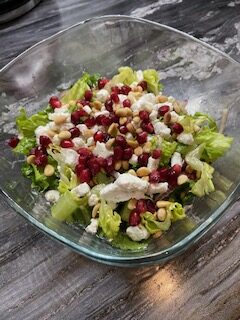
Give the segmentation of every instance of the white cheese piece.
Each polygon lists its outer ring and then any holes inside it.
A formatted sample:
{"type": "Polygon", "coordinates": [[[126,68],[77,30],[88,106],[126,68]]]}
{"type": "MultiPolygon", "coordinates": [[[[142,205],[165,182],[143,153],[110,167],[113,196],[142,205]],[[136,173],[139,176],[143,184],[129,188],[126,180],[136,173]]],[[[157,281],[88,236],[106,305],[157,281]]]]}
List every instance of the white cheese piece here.
{"type": "Polygon", "coordinates": [[[160,182],[162,183],[158,183],[154,184],[152,182],[149,186],[148,191],[147,193],[151,195],[154,194],[158,193],[161,194],[165,193],[168,189],[168,183],[166,182],[160,182]]]}
{"type": "Polygon", "coordinates": [[[155,96],[153,93],[148,93],[144,95],[139,99],[139,100],[134,103],[133,103],[131,107],[133,111],[148,110],[151,108],[151,110],[156,101],[156,97],[155,96]]]}
{"type": "Polygon", "coordinates": [[[100,115],[104,115],[107,116],[111,113],[107,110],[102,110],[104,111],[99,111],[95,112],[94,116],[96,117],[100,115]]]}
{"type": "Polygon", "coordinates": [[[60,196],[60,195],[59,191],[55,190],[50,190],[46,192],[45,195],[46,200],[51,203],[55,203],[59,200],[60,196]]]}
{"type": "Polygon", "coordinates": [[[155,170],[157,169],[159,165],[160,159],[155,159],[151,157],[149,157],[147,165],[147,168],[151,171],[155,170]]]}
{"type": "Polygon", "coordinates": [[[79,129],[82,134],[87,130],[88,130],[88,127],[84,124],[78,124],[76,127],[79,129]]]}
{"type": "Polygon", "coordinates": [[[177,140],[182,143],[186,145],[192,145],[194,143],[194,139],[192,134],[190,133],[185,133],[183,132],[177,136],[177,140]]]}
{"type": "Polygon", "coordinates": [[[160,103],[158,103],[153,106],[153,110],[158,111],[161,106],[167,106],[165,105],[169,106],[169,111],[173,111],[173,107],[172,102],[171,104],[168,100],[168,102],[160,103]]]}
{"type": "Polygon", "coordinates": [[[65,164],[71,166],[69,167],[75,168],[75,167],[78,162],[79,155],[75,150],[68,148],[61,148],[61,152],[62,160],[65,164]]]}
{"type": "Polygon", "coordinates": [[[98,203],[99,199],[99,197],[95,194],[90,194],[89,199],[88,197],[88,202],[89,206],[94,206],[98,203]]]}
{"type": "Polygon", "coordinates": [[[90,190],[90,189],[89,185],[85,182],[83,183],[82,183],[77,186],[70,191],[74,193],[79,197],[82,197],[87,194],[90,190]]]}
{"type": "Polygon", "coordinates": [[[87,140],[87,146],[91,146],[95,144],[95,142],[93,137],[89,137],[87,140]]]}
{"type": "Polygon", "coordinates": [[[66,122],[60,125],[59,126],[59,131],[67,131],[72,128],[76,126],[72,123],[70,122],[66,122]]]}
{"type": "Polygon", "coordinates": [[[137,164],[138,162],[138,156],[134,154],[133,154],[131,158],[129,159],[129,163],[133,165],[137,164]]]}
{"type": "Polygon", "coordinates": [[[174,153],[171,158],[171,167],[172,167],[176,164],[180,165],[181,167],[183,163],[183,161],[181,155],[179,152],[174,152],[174,153]]]}
{"type": "Polygon", "coordinates": [[[80,137],[76,137],[72,139],[73,144],[74,142],[74,147],[77,148],[79,148],[85,146],[85,141],[80,137]]]}
{"type": "Polygon", "coordinates": [[[89,114],[93,111],[92,110],[90,107],[91,106],[85,105],[83,108],[84,111],[88,114],[89,114]]]}
{"type": "Polygon", "coordinates": [[[127,131],[126,136],[125,134],[126,139],[131,140],[133,139],[133,137],[132,133],[128,132],[127,131]]]}
{"type": "Polygon", "coordinates": [[[61,116],[65,116],[66,118],[65,122],[70,122],[70,113],[68,112],[56,112],[58,113],[53,112],[55,113],[49,113],[48,116],[49,120],[52,120],[53,121],[61,115],[61,116]]]}
{"type": "Polygon", "coordinates": [[[58,135],[57,133],[55,136],[54,134],[54,137],[52,139],[52,143],[55,145],[59,146],[61,141],[61,140],[58,135]]]}
{"type": "Polygon", "coordinates": [[[156,121],[152,123],[154,128],[155,134],[159,135],[163,137],[169,137],[171,132],[171,129],[163,123],[159,121],[156,121]]]}
{"type": "Polygon", "coordinates": [[[140,82],[144,80],[143,74],[142,70],[138,70],[136,73],[136,77],[138,82],[140,82]]]}
{"type": "Polygon", "coordinates": [[[105,102],[107,99],[109,95],[108,91],[106,89],[103,89],[99,90],[96,94],[96,99],[102,102],[105,102]]]}
{"type": "Polygon", "coordinates": [[[64,106],[60,107],[62,108],[56,108],[54,109],[54,113],[57,114],[69,113],[68,107],[64,106]]]}
{"type": "Polygon", "coordinates": [[[97,233],[98,225],[98,219],[92,218],[90,224],[86,227],[85,231],[88,233],[92,234],[96,234],[97,233]]]}
{"type": "Polygon", "coordinates": [[[57,131],[59,130],[59,125],[56,125],[54,121],[52,121],[48,123],[47,126],[50,130],[57,131]]]}
{"type": "Polygon", "coordinates": [[[107,158],[112,155],[113,155],[113,151],[109,151],[106,147],[105,143],[97,141],[96,146],[93,151],[93,153],[95,156],[104,157],[102,158],[107,158]]]}
{"type": "Polygon", "coordinates": [[[131,226],[126,229],[126,232],[129,237],[134,241],[141,241],[141,240],[149,238],[150,234],[147,230],[143,225],[139,224],[138,226],[131,226]]]}
{"type": "Polygon", "coordinates": [[[128,98],[129,97],[123,94],[120,94],[118,95],[120,103],[124,103],[122,102],[128,98]]]}
{"type": "Polygon", "coordinates": [[[103,188],[100,192],[100,196],[104,198],[105,200],[116,203],[126,201],[132,198],[139,199],[144,198],[145,192],[147,191],[149,184],[148,182],[141,179],[130,174],[126,173],[122,174],[121,173],[114,183],[109,184],[103,188]]]}
{"type": "Polygon", "coordinates": [[[171,123],[174,123],[179,121],[180,120],[180,116],[174,111],[172,111],[170,112],[171,116],[171,123]]]}
{"type": "Polygon", "coordinates": [[[49,129],[48,128],[47,126],[40,126],[36,128],[35,131],[36,141],[38,145],[39,143],[39,139],[41,135],[49,136],[48,135],[48,133],[47,133],[49,129]]]}
{"type": "Polygon", "coordinates": [[[151,122],[155,122],[153,121],[157,120],[158,116],[158,111],[154,110],[150,113],[149,118],[151,121],[151,122]]]}

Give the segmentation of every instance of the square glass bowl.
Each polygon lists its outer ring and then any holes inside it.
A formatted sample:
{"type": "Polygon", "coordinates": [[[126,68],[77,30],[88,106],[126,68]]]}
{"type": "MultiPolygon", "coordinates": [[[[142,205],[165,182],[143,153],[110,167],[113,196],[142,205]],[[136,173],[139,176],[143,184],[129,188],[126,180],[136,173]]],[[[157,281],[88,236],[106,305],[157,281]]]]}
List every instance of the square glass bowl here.
{"type": "Polygon", "coordinates": [[[240,130],[239,122],[240,114],[240,64],[221,52],[188,35],[171,28],[150,21],[123,16],[104,16],[79,23],[33,46],[4,67],[0,72],[0,185],[3,196],[14,209],[42,231],[87,257],[109,264],[121,266],[136,266],[163,262],[179,254],[197,240],[223,215],[227,208],[239,196],[240,160],[240,148],[239,144],[240,130]],[[30,115],[45,106],[50,96],[67,87],[79,78],[84,70],[90,73],[96,72],[110,77],[123,65],[131,66],[135,69],[155,68],[160,72],[165,94],[188,100],[188,107],[191,112],[199,111],[209,113],[220,123],[225,117],[225,133],[235,138],[231,149],[223,158],[216,162],[214,180],[216,191],[208,197],[194,201],[192,212],[188,219],[174,224],[170,231],[158,239],[153,239],[146,250],[141,252],[124,251],[112,247],[108,242],[86,233],[82,228],[70,226],[53,220],[50,216],[50,211],[43,196],[31,191],[30,182],[21,175],[21,165],[24,159],[16,155],[5,145],[5,141],[15,130],[15,118],[18,112],[18,107],[25,106],[30,115]]]}

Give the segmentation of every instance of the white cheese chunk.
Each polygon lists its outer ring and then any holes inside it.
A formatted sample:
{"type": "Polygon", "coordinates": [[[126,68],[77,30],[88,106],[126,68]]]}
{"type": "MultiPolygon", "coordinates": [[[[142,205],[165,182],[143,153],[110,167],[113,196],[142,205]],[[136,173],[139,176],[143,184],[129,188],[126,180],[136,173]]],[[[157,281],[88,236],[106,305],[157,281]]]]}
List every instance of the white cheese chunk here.
{"type": "Polygon", "coordinates": [[[148,191],[147,193],[151,195],[154,194],[158,193],[161,194],[165,193],[168,189],[168,183],[166,182],[160,182],[162,183],[158,183],[154,184],[152,182],[149,186],[148,191]]]}
{"type": "Polygon", "coordinates": [[[185,133],[183,132],[177,136],[177,140],[182,143],[186,145],[192,145],[194,143],[194,139],[192,134],[190,133],[185,133]]]}
{"type": "Polygon", "coordinates": [[[158,111],[154,110],[150,113],[149,118],[151,121],[151,122],[155,122],[153,121],[157,120],[158,116],[158,111]]]}
{"type": "Polygon", "coordinates": [[[91,114],[92,110],[90,107],[91,106],[85,105],[83,108],[83,109],[87,114],[91,114]]]}
{"type": "Polygon", "coordinates": [[[87,194],[90,190],[90,189],[89,185],[85,182],[83,183],[82,183],[77,186],[70,191],[74,193],[79,197],[82,197],[87,194]]]}
{"type": "Polygon", "coordinates": [[[148,110],[149,110],[150,107],[152,109],[153,106],[156,101],[156,99],[155,95],[151,93],[146,93],[148,94],[143,95],[139,100],[133,103],[131,108],[132,108],[133,111],[148,110]]]}
{"type": "Polygon", "coordinates": [[[48,133],[47,133],[49,129],[48,130],[48,126],[40,126],[36,128],[35,131],[36,140],[37,144],[39,144],[39,140],[40,136],[44,135],[47,136],[48,136],[48,133]]]}
{"type": "Polygon", "coordinates": [[[159,121],[155,121],[153,122],[153,126],[154,128],[155,134],[159,135],[163,137],[169,137],[171,132],[171,129],[163,123],[159,121]]]}
{"type": "Polygon", "coordinates": [[[155,159],[151,157],[149,157],[147,165],[147,168],[151,171],[155,170],[157,169],[159,165],[160,159],[155,159]]]}
{"type": "Polygon", "coordinates": [[[90,224],[85,228],[87,229],[85,229],[87,233],[94,234],[98,233],[97,232],[98,226],[98,219],[92,218],[90,224]]]}
{"type": "Polygon", "coordinates": [[[95,194],[90,194],[89,199],[88,197],[88,202],[89,206],[94,206],[98,203],[99,199],[99,197],[95,194]]]}
{"type": "Polygon", "coordinates": [[[54,203],[58,201],[60,197],[60,195],[59,191],[55,190],[50,190],[46,192],[45,195],[46,200],[51,203],[54,203]]]}
{"type": "Polygon", "coordinates": [[[85,146],[85,141],[80,137],[76,137],[72,139],[73,144],[74,142],[74,147],[77,148],[79,148],[85,146]]]}
{"type": "Polygon", "coordinates": [[[118,95],[120,103],[124,103],[122,102],[128,98],[129,97],[123,94],[120,94],[118,95]]]}
{"type": "Polygon", "coordinates": [[[95,112],[94,116],[96,117],[100,115],[104,115],[107,116],[111,113],[107,110],[101,110],[103,111],[99,111],[95,112]]]}
{"type": "Polygon", "coordinates": [[[143,71],[142,70],[138,70],[136,73],[136,77],[138,82],[140,82],[144,80],[143,73],[143,71]]]}
{"type": "Polygon", "coordinates": [[[72,123],[70,122],[66,122],[60,125],[59,126],[59,131],[67,131],[72,128],[76,126],[72,123]]]}
{"type": "Polygon", "coordinates": [[[171,116],[171,123],[174,123],[179,121],[180,120],[180,116],[174,111],[172,111],[170,112],[171,116]]]}
{"type": "Polygon", "coordinates": [[[78,162],[79,155],[75,150],[68,148],[61,148],[61,154],[62,160],[65,164],[71,166],[69,167],[75,168],[75,167],[78,162]]]}
{"type": "Polygon", "coordinates": [[[87,146],[91,146],[95,144],[95,142],[93,137],[89,137],[87,140],[87,146]]]}
{"type": "Polygon", "coordinates": [[[87,130],[88,130],[88,127],[84,124],[78,124],[76,127],[79,129],[82,134],[87,130]]]}
{"type": "Polygon", "coordinates": [[[59,146],[61,141],[61,140],[58,135],[59,134],[55,134],[53,138],[52,139],[52,143],[55,145],[59,146]]]}
{"type": "Polygon", "coordinates": [[[141,240],[149,238],[150,234],[147,230],[143,225],[139,224],[138,226],[131,226],[126,229],[126,232],[129,237],[134,241],[141,241],[141,240]]]}
{"type": "Polygon", "coordinates": [[[129,159],[129,163],[133,165],[138,163],[138,156],[134,154],[133,154],[131,158],[129,159]]]}
{"type": "Polygon", "coordinates": [[[103,89],[99,90],[96,94],[96,99],[102,102],[105,102],[107,99],[109,95],[108,91],[106,89],[103,89]]]}
{"type": "Polygon", "coordinates": [[[174,153],[171,158],[171,164],[172,168],[175,164],[181,165],[179,166],[182,166],[183,162],[181,155],[179,152],[174,152],[174,153]]]}
{"type": "Polygon", "coordinates": [[[104,157],[102,158],[107,158],[112,155],[113,155],[113,151],[108,150],[106,147],[105,143],[97,141],[96,146],[93,151],[93,153],[95,156],[104,157]]]}

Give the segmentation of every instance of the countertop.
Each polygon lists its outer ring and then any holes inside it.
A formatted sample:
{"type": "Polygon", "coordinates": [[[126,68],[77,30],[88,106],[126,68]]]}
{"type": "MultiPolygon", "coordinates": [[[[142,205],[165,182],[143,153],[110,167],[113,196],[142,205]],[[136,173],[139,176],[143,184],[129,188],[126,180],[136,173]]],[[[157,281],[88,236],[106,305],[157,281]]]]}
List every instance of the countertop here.
{"type": "MultiPolygon", "coordinates": [[[[179,257],[162,266],[128,269],[106,266],[89,260],[75,253],[42,234],[11,209],[7,204],[0,200],[0,320],[61,319],[124,319],[206,320],[240,320],[240,256],[239,252],[240,238],[240,227],[239,202],[229,209],[218,223],[196,244],[179,257]]],[[[123,14],[146,18],[177,28],[209,43],[240,61],[240,0],[228,0],[160,0],[156,1],[138,0],[94,0],[90,1],[76,0],[44,0],[33,10],[17,20],[0,26],[0,68],[28,47],[52,34],[84,19],[98,15],[109,14],[123,14]]]]}

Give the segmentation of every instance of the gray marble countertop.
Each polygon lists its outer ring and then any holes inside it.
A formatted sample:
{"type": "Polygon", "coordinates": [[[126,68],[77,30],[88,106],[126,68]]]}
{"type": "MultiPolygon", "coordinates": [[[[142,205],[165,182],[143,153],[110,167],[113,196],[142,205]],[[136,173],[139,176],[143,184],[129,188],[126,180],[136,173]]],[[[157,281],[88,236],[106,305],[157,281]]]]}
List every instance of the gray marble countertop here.
{"type": "MultiPolygon", "coordinates": [[[[239,202],[229,209],[218,223],[196,244],[181,256],[162,266],[128,269],[105,266],[82,257],[50,239],[34,228],[8,206],[4,201],[0,199],[0,320],[14,319],[18,320],[41,319],[123,319],[208,320],[240,320],[240,256],[239,252],[240,238],[240,225],[239,202]]],[[[123,14],[146,18],[177,28],[209,43],[240,61],[240,0],[201,0],[197,1],[191,0],[131,0],[94,0],[90,1],[78,0],[44,0],[33,10],[17,20],[0,26],[0,68],[28,47],[64,28],[89,17],[106,14],[123,14]]]]}

